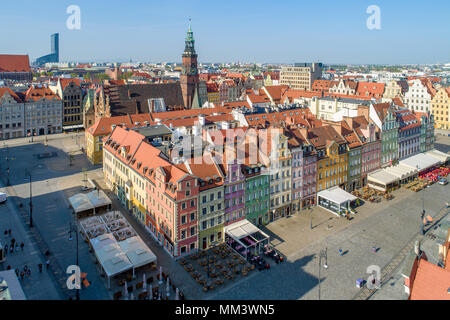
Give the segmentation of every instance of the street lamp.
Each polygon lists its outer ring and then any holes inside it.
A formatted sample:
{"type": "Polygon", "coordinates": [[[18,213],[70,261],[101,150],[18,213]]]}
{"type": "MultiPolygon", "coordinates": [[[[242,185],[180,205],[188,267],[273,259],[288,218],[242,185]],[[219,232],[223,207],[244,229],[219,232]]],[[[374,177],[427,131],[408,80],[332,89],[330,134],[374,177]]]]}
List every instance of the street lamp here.
{"type": "MultiPolygon", "coordinates": [[[[74,215],[75,213],[75,226],[74,231],[76,234],[76,266],[79,267],[79,244],[78,233],[79,235],[77,213],[73,211],[72,212],[74,215]]],[[[76,300],[80,300],[80,296],[81,282],[80,284],[80,288],[76,288],[76,300]]],[[[72,234],[71,236],[72,228],[72,221],[70,224],[70,236],[69,240],[72,240],[72,234]]]]}
{"type": "Polygon", "coordinates": [[[32,181],[31,170],[26,169],[26,170],[25,174],[29,176],[30,190],[30,200],[29,204],[30,214],[30,228],[34,227],[33,226],[32,207],[33,209],[32,200],[32,181]]]}
{"type": "Polygon", "coordinates": [[[323,249],[321,249],[319,256],[319,274],[318,279],[319,283],[318,292],[318,298],[320,301],[321,297],[321,274],[322,262],[322,258],[326,259],[325,260],[325,264],[322,266],[326,269],[328,268],[327,261],[327,248],[323,249]]]}
{"type": "MultiPolygon", "coordinates": [[[[424,207],[424,199],[425,189],[427,188],[423,188],[422,193],[422,205],[421,222],[421,234],[423,235],[425,234],[424,227],[424,222],[425,212],[426,214],[424,207]]],[[[418,164],[416,167],[419,170],[418,164]]]]}

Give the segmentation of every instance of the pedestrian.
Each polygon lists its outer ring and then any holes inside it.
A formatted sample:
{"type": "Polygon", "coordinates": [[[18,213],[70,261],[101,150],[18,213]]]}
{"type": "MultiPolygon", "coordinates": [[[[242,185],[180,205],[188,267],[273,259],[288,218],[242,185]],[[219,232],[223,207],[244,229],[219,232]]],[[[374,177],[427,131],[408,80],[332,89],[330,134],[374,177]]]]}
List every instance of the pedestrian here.
{"type": "Polygon", "coordinates": [[[338,250],[340,256],[344,255],[343,254],[343,251],[340,247],[338,250]]]}
{"type": "Polygon", "coordinates": [[[15,270],[16,276],[19,277],[20,273],[20,269],[17,267],[15,270]]]}
{"type": "Polygon", "coordinates": [[[31,268],[28,268],[26,274],[28,279],[31,275],[31,268]]]}
{"type": "Polygon", "coordinates": [[[15,238],[12,238],[11,241],[11,246],[15,246],[14,245],[16,241],[15,238]]]}
{"type": "Polygon", "coordinates": [[[39,263],[38,268],[39,268],[39,272],[42,273],[42,267],[43,267],[42,263],[39,263]]]}
{"type": "Polygon", "coordinates": [[[7,267],[7,270],[11,270],[11,266],[9,264],[7,267]]]}
{"type": "Polygon", "coordinates": [[[24,244],[22,241],[20,245],[22,252],[24,249],[24,244]]]}
{"type": "Polygon", "coordinates": [[[14,248],[12,245],[10,248],[10,253],[12,254],[14,250],[14,248]]]}
{"type": "Polygon", "coordinates": [[[26,273],[28,269],[28,267],[26,264],[23,268],[23,271],[26,273]]]}
{"type": "Polygon", "coordinates": [[[374,246],[373,245],[372,250],[373,253],[377,253],[377,248],[378,247],[374,246]]]}
{"type": "Polygon", "coordinates": [[[51,260],[47,260],[46,262],[46,266],[47,270],[49,269],[50,261],[51,260]]]}
{"type": "Polygon", "coordinates": [[[23,271],[20,273],[21,280],[25,279],[24,278],[24,274],[25,275],[23,271]]]}
{"type": "Polygon", "coordinates": [[[5,238],[8,234],[8,230],[5,230],[4,232],[5,238]]]}
{"type": "Polygon", "coordinates": [[[9,236],[11,236],[12,231],[11,230],[10,228],[8,231],[9,236]]]}
{"type": "Polygon", "coordinates": [[[4,248],[5,254],[5,256],[8,252],[8,247],[9,249],[8,244],[5,244],[4,248]]]}

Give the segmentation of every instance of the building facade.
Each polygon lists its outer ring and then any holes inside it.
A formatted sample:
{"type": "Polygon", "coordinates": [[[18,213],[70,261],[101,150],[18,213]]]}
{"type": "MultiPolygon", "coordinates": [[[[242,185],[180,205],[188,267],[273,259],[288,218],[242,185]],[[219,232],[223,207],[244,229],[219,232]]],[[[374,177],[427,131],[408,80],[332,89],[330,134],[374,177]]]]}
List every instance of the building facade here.
{"type": "Polygon", "coordinates": [[[311,90],[312,85],[314,81],[320,79],[322,72],[323,67],[322,63],[298,63],[293,66],[286,66],[282,67],[280,74],[280,85],[289,85],[292,89],[301,90],[311,90]]]}
{"type": "Polygon", "coordinates": [[[431,113],[433,114],[436,126],[436,128],[440,129],[449,130],[450,128],[450,119],[449,115],[450,107],[450,87],[441,87],[437,92],[433,98],[431,102],[431,113]]]}

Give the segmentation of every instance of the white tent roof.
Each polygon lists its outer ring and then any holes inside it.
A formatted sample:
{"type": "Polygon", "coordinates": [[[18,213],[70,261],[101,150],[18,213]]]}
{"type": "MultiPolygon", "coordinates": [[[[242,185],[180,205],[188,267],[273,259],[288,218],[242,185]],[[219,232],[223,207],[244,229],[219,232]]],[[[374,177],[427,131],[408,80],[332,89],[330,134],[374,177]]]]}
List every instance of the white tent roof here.
{"type": "Polygon", "coordinates": [[[368,182],[372,181],[383,185],[388,185],[395,182],[399,180],[399,178],[391,174],[385,170],[381,169],[368,174],[368,182]]]}
{"type": "Polygon", "coordinates": [[[400,179],[405,179],[414,175],[418,172],[416,168],[411,168],[410,166],[404,165],[400,163],[398,165],[386,168],[385,169],[386,172],[400,179]]]}
{"type": "Polygon", "coordinates": [[[107,245],[114,244],[116,243],[116,239],[114,237],[111,233],[107,233],[97,237],[90,240],[91,244],[94,249],[94,250],[98,250],[107,245]]]}
{"type": "Polygon", "coordinates": [[[116,275],[131,269],[134,267],[128,259],[126,255],[122,254],[102,262],[102,265],[105,272],[108,276],[109,277],[116,275]]]}
{"type": "Polygon", "coordinates": [[[97,191],[95,190],[88,193],[80,193],[73,196],[69,198],[69,202],[76,213],[77,213],[93,209],[99,207],[111,204],[111,201],[102,190],[97,191]]]}
{"type": "Polygon", "coordinates": [[[327,199],[335,203],[341,204],[346,202],[349,201],[353,201],[357,199],[358,198],[340,188],[336,186],[336,187],[331,188],[326,190],[321,191],[317,194],[318,198],[319,196],[327,199]]]}
{"type": "Polygon", "coordinates": [[[443,163],[447,162],[450,158],[450,155],[446,153],[444,153],[438,150],[435,149],[425,152],[425,154],[433,157],[438,159],[443,163]]]}
{"type": "Polygon", "coordinates": [[[0,293],[0,300],[27,300],[27,299],[20,283],[16,275],[14,270],[6,270],[4,271],[0,271],[0,286],[5,286],[8,288],[0,293]]]}
{"type": "Polygon", "coordinates": [[[111,233],[107,233],[95,238],[90,240],[96,256],[99,262],[102,266],[106,274],[110,277],[121,273],[134,267],[133,265],[122,250],[114,237],[111,233]]]}
{"type": "Polygon", "coordinates": [[[270,238],[266,234],[259,229],[246,219],[242,220],[225,227],[224,230],[227,234],[236,239],[241,239],[251,235],[252,234],[257,232],[261,233],[264,237],[270,238]]]}
{"type": "Polygon", "coordinates": [[[119,246],[126,255],[135,268],[149,264],[156,261],[156,257],[152,251],[148,247],[139,237],[135,236],[127,239],[123,241],[119,242],[119,246]]]}
{"type": "Polygon", "coordinates": [[[427,155],[423,153],[421,153],[400,161],[400,164],[402,164],[414,169],[418,167],[419,171],[422,171],[439,164],[442,162],[440,160],[434,157],[427,155]]]}

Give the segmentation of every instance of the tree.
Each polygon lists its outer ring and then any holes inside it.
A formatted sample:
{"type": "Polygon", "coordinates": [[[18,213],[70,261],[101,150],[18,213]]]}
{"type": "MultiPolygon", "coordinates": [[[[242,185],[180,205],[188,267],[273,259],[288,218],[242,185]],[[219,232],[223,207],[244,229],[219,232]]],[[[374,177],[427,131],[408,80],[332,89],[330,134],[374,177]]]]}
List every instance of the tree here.
{"type": "Polygon", "coordinates": [[[107,74],[103,73],[99,73],[95,75],[95,79],[102,81],[107,80],[111,79],[110,78],[107,74]]]}

